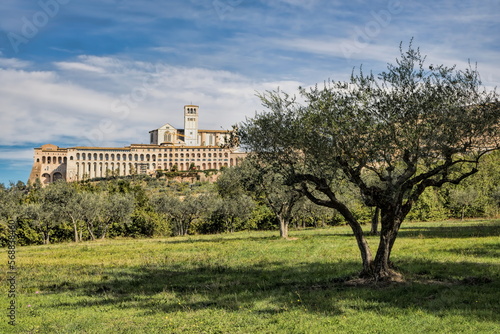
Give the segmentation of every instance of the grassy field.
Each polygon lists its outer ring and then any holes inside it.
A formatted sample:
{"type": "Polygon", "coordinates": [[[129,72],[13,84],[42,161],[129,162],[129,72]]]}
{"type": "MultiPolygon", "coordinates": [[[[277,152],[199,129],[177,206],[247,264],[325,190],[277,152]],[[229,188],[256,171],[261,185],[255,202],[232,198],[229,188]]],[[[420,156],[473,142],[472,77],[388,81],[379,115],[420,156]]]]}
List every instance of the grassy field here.
{"type": "MultiPolygon", "coordinates": [[[[5,270],[0,271],[2,281],[0,299],[3,311],[0,332],[7,333],[406,333],[500,333],[500,221],[482,221],[423,223],[406,223],[401,230],[392,258],[406,278],[406,282],[380,286],[356,286],[345,282],[360,270],[359,253],[349,229],[345,227],[311,230],[290,231],[295,240],[280,240],[275,232],[246,232],[219,235],[133,240],[111,240],[73,244],[17,247],[17,324],[14,328],[7,323],[8,288],[5,270]]],[[[1,268],[7,268],[7,253],[3,248],[2,264],[1,268]]],[[[375,245],[378,238],[370,236],[370,242],[375,245]]]]}

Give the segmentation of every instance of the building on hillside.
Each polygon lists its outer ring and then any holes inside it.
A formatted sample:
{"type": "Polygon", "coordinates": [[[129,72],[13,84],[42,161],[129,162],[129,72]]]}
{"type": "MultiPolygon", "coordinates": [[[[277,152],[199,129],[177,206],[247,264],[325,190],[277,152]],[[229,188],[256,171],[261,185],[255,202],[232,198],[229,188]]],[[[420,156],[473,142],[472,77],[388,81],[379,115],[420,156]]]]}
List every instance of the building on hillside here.
{"type": "Polygon", "coordinates": [[[33,182],[37,179],[46,184],[59,180],[65,180],[70,182],[103,177],[114,175],[119,176],[124,176],[136,174],[153,174],[159,170],[174,171],[203,170],[215,170],[236,165],[246,154],[235,149],[230,149],[223,147],[228,137],[229,132],[221,130],[204,130],[198,129],[199,106],[187,104],[184,108],[184,129],[176,129],[171,124],[166,124],[157,129],[150,131],[150,144],[133,144],[129,146],[117,148],[105,147],[79,147],[63,148],[50,144],[46,144],[34,149],[34,161],[30,176],[29,182],[33,182]]]}

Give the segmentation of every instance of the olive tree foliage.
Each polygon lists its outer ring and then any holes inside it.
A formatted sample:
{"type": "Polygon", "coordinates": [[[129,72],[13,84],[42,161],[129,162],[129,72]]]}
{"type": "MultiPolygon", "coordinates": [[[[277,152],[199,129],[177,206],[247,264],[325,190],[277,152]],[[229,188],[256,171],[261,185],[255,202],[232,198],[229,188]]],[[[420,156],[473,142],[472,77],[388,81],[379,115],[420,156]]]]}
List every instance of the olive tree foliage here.
{"type": "Polygon", "coordinates": [[[249,195],[242,193],[231,196],[223,196],[219,197],[213,202],[213,206],[210,218],[213,227],[219,227],[219,230],[232,233],[239,230],[245,229],[248,225],[247,221],[251,218],[252,211],[255,207],[255,203],[249,195]]]}
{"type": "Polygon", "coordinates": [[[252,152],[264,163],[271,166],[285,178],[289,184],[299,188],[308,199],[317,204],[337,210],[352,229],[360,251],[363,267],[360,276],[376,280],[400,279],[401,275],[395,271],[390,259],[390,254],[403,221],[420,195],[429,187],[440,187],[446,184],[457,184],[478,171],[477,167],[483,156],[500,147],[499,138],[500,113],[497,92],[482,89],[478,72],[470,66],[463,71],[441,65],[424,66],[425,58],[410,44],[406,52],[400,46],[400,55],[395,64],[388,64],[387,70],[377,75],[353,72],[349,82],[326,82],[322,88],[317,86],[310,89],[299,88],[300,95],[305,102],[299,103],[295,97],[278,90],[258,95],[268,112],[257,114],[239,126],[238,134],[243,147],[252,152]],[[353,211],[338,192],[338,184],[346,180],[357,188],[366,206],[380,208],[380,239],[377,252],[373,255],[360,224],[353,211]]]}
{"type": "Polygon", "coordinates": [[[172,232],[174,235],[181,236],[187,235],[193,222],[204,217],[204,215],[208,214],[208,209],[212,201],[209,195],[201,195],[199,196],[189,195],[182,198],[166,194],[161,194],[152,198],[151,202],[156,211],[162,214],[171,225],[172,232]]]}
{"type": "Polygon", "coordinates": [[[264,203],[274,214],[279,223],[280,231],[280,237],[284,238],[288,238],[289,225],[293,218],[294,209],[296,205],[303,196],[303,194],[292,186],[286,184],[282,174],[276,172],[269,166],[250,155],[239,165],[225,171],[217,181],[219,192],[222,196],[227,196],[239,189],[241,189],[252,195],[256,201],[264,203]]]}

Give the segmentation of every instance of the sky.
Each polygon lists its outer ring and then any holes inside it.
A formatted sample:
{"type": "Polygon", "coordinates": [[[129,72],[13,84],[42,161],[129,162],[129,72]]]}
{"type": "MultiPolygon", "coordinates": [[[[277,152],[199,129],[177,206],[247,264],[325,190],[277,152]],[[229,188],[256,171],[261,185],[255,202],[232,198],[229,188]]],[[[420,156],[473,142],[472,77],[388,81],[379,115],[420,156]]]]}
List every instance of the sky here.
{"type": "Polygon", "coordinates": [[[201,129],[226,129],[264,110],[257,95],[276,88],[295,95],[299,86],[306,87],[329,80],[344,81],[362,65],[365,71],[381,72],[398,57],[400,42],[405,49],[411,40],[427,58],[427,64],[443,64],[463,69],[476,64],[484,86],[491,90],[500,84],[500,0],[433,0],[411,1],[381,0],[167,0],[1,0],[0,5],[0,183],[27,182],[33,161],[33,148],[49,143],[62,147],[85,146],[123,147],[131,144],[149,143],[149,131],[168,123],[178,128],[183,128],[183,106],[189,104],[200,105],[199,125],[201,129]]]}

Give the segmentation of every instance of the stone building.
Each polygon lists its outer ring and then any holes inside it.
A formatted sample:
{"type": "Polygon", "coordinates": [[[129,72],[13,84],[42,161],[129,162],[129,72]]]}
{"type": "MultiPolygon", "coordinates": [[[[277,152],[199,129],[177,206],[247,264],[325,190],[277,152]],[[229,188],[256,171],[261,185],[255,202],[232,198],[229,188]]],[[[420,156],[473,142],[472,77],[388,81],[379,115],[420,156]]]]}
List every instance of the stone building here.
{"type": "Polygon", "coordinates": [[[246,154],[237,150],[222,147],[228,136],[228,131],[216,130],[204,130],[198,129],[199,106],[187,104],[184,108],[184,129],[176,129],[171,124],[166,124],[157,129],[150,131],[150,144],[133,144],[129,146],[117,148],[105,147],[79,147],[63,148],[50,144],[46,144],[34,149],[34,161],[30,176],[29,182],[33,182],[37,179],[46,184],[59,180],[65,180],[69,182],[104,177],[112,175],[123,176],[135,174],[153,174],[158,170],[172,171],[205,170],[215,170],[236,165],[246,154]]]}

